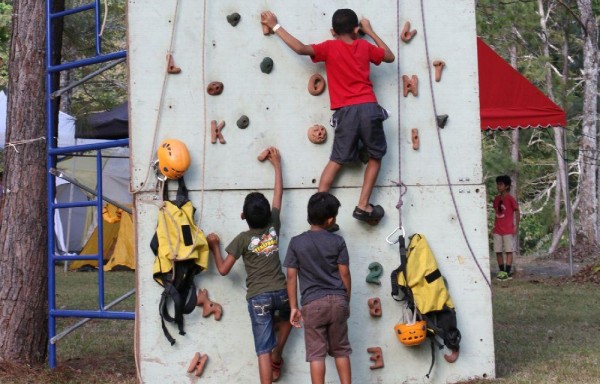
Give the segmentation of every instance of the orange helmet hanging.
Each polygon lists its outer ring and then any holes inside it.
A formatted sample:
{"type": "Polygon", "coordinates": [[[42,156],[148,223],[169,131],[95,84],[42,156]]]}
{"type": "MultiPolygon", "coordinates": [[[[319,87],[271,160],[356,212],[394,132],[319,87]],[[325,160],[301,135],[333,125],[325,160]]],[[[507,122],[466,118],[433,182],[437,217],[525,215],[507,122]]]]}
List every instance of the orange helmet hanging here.
{"type": "Polygon", "coordinates": [[[426,321],[417,321],[412,324],[398,323],[394,328],[396,332],[396,336],[401,343],[407,346],[413,346],[418,345],[424,341],[426,336],[427,330],[426,325],[426,321]]]}
{"type": "Polygon", "coordinates": [[[158,167],[161,173],[166,177],[170,179],[178,179],[182,177],[190,165],[190,156],[186,145],[181,141],[174,139],[166,139],[161,142],[157,151],[158,163],[158,167]]]}

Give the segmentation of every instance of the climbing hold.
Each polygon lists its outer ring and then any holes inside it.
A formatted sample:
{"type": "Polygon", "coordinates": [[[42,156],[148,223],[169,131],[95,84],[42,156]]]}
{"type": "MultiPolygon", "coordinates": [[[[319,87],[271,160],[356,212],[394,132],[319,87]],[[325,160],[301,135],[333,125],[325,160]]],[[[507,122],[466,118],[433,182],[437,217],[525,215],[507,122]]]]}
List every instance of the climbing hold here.
{"type": "Polygon", "coordinates": [[[197,301],[196,306],[203,306],[203,317],[207,317],[211,314],[215,314],[214,315],[215,320],[220,320],[222,313],[222,306],[219,304],[209,300],[208,293],[206,289],[200,289],[197,294],[197,301]]]}
{"type": "Polygon", "coordinates": [[[260,68],[263,73],[268,74],[273,70],[274,64],[273,60],[269,57],[265,57],[260,64],[260,68]]]}
{"type": "Polygon", "coordinates": [[[226,142],[221,132],[225,125],[225,122],[223,121],[217,125],[217,124],[216,120],[212,120],[211,123],[211,143],[213,144],[217,143],[217,138],[221,144],[226,144],[226,142]]]}
{"type": "Polygon", "coordinates": [[[381,301],[378,297],[376,297],[368,300],[368,302],[369,312],[372,317],[381,317],[382,314],[381,301]]]}
{"type": "Polygon", "coordinates": [[[325,90],[325,86],[326,84],[324,78],[319,74],[313,74],[310,78],[308,84],[308,90],[311,95],[316,96],[321,94],[325,90]]]}
{"type": "Polygon", "coordinates": [[[449,116],[446,114],[444,115],[437,115],[436,118],[436,122],[438,127],[440,128],[444,128],[447,122],[449,116]]]}
{"type": "Polygon", "coordinates": [[[412,78],[407,75],[403,75],[402,77],[403,81],[403,97],[407,97],[408,93],[412,93],[415,98],[418,94],[418,78],[416,75],[412,75],[412,78]]]}
{"type": "Polygon", "coordinates": [[[414,150],[418,150],[420,145],[419,137],[419,133],[417,128],[413,128],[411,131],[412,149],[414,150]]]}
{"type": "Polygon", "coordinates": [[[224,86],[222,82],[212,81],[214,82],[209,83],[208,87],[207,88],[207,93],[212,96],[220,95],[223,92],[224,86]]]}
{"type": "Polygon", "coordinates": [[[435,69],[435,81],[438,82],[441,80],[441,77],[443,69],[445,66],[445,62],[441,60],[435,60],[433,63],[433,65],[435,69]]]}
{"type": "Polygon", "coordinates": [[[246,115],[242,115],[237,121],[236,124],[240,129],[244,129],[248,127],[250,123],[249,119],[246,115]]]}
{"type": "Polygon", "coordinates": [[[167,55],[167,72],[170,74],[177,74],[181,72],[181,68],[178,67],[174,65],[174,62],[173,57],[170,53],[168,54],[167,55]]]}
{"type": "Polygon", "coordinates": [[[410,30],[410,22],[406,21],[404,25],[403,29],[401,33],[401,40],[405,42],[406,43],[410,42],[417,32],[416,30],[410,30]]]}
{"type": "Polygon", "coordinates": [[[377,262],[373,262],[369,264],[368,268],[370,272],[367,276],[366,278],[366,282],[374,284],[381,285],[381,282],[379,280],[380,277],[383,273],[383,268],[381,264],[377,262]]]}
{"type": "Polygon", "coordinates": [[[226,17],[227,21],[231,26],[235,27],[239,23],[241,19],[241,15],[238,13],[232,13],[226,17]]]}
{"type": "Polygon", "coordinates": [[[374,364],[370,366],[371,370],[375,369],[379,369],[384,367],[384,363],[382,353],[382,349],[379,347],[369,347],[371,348],[367,348],[367,352],[371,354],[370,360],[374,362],[374,364]]]}
{"type": "Polygon", "coordinates": [[[307,134],[308,138],[312,143],[317,144],[321,144],[325,142],[327,138],[327,132],[326,128],[322,125],[318,124],[315,124],[308,129],[308,133],[307,134]]]}
{"type": "Polygon", "coordinates": [[[262,162],[266,160],[270,152],[269,147],[261,152],[257,158],[258,160],[262,162]]]}
{"type": "Polygon", "coordinates": [[[444,359],[449,363],[453,363],[458,359],[459,355],[459,350],[454,350],[449,354],[444,354],[444,359]]]}
{"type": "Polygon", "coordinates": [[[199,352],[196,352],[188,367],[187,372],[191,373],[195,371],[195,376],[197,377],[201,376],[202,373],[206,364],[208,357],[206,354],[201,355],[199,352]]]}

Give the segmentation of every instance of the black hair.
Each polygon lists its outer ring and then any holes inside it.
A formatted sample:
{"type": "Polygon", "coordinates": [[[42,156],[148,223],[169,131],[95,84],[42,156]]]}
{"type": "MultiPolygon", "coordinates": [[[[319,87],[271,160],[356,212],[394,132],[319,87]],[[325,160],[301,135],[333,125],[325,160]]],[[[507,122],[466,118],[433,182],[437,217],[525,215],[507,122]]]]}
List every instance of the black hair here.
{"type": "Polygon", "coordinates": [[[332,27],[334,31],[337,35],[348,34],[353,33],[355,28],[359,26],[359,22],[358,18],[356,14],[353,10],[349,9],[339,9],[334,12],[332,19],[332,27]]]}
{"type": "Polygon", "coordinates": [[[263,194],[258,192],[252,192],[247,195],[244,202],[243,209],[244,217],[250,228],[255,229],[266,227],[271,217],[271,210],[269,202],[263,194]]]}
{"type": "Polygon", "coordinates": [[[318,226],[324,224],[329,218],[333,218],[337,216],[338,210],[341,205],[338,199],[333,195],[327,192],[318,192],[310,197],[307,208],[308,218],[309,224],[318,226]]]}
{"type": "Polygon", "coordinates": [[[496,178],[496,183],[501,183],[505,185],[510,188],[512,182],[510,177],[507,175],[501,175],[496,178]]]}

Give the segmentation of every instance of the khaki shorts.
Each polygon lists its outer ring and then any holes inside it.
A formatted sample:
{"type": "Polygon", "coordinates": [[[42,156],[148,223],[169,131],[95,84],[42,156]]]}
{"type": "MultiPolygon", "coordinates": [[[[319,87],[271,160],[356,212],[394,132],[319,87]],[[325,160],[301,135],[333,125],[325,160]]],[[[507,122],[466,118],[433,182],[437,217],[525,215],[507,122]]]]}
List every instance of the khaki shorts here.
{"type": "Polygon", "coordinates": [[[494,253],[502,253],[502,251],[509,253],[514,252],[514,235],[510,234],[511,235],[505,235],[493,234],[494,248],[494,253]]]}

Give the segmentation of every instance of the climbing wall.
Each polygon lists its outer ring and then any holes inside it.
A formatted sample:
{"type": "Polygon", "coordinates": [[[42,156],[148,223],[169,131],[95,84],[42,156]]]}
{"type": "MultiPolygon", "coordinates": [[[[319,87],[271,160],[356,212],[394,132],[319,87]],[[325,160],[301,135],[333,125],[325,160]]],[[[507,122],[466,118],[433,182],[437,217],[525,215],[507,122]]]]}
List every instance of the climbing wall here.
{"type": "MultiPolygon", "coordinates": [[[[128,0],[132,189],[135,193],[137,267],[136,353],[141,382],[197,382],[194,374],[186,371],[196,351],[209,356],[200,379],[204,383],[258,382],[258,370],[245,298],[245,273],[242,261],[236,264],[228,277],[221,277],[210,259],[209,268],[197,277],[197,286],[208,290],[210,298],[224,307],[221,320],[202,316],[202,307],[186,317],[186,336],[178,335],[176,328],[168,325],[177,342],[172,347],[163,336],[158,309],[161,289],[152,279],[153,255],[148,247],[156,225],[160,195],[152,166],[159,141],[172,137],[186,142],[193,161],[185,177],[203,231],[219,233],[224,247],[236,234],[248,228],[240,218],[244,196],[250,191],[259,190],[271,199],[274,173],[269,162],[261,163],[256,158],[267,146],[275,145],[281,150],[285,190],[282,209],[281,254],[282,261],[291,237],[307,229],[306,203],[316,189],[321,171],[328,160],[333,136],[327,92],[315,97],[308,92],[309,79],[316,73],[325,77],[324,66],[296,55],[275,35],[264,36],[259,20],[261,10],[271,9],[278,17],[280,24],[306,44],[330,38],[331,15],[338,8],[353,8],[359,16],[369,18],[375,30],[397,56],[397,62],[372,67],[371,77],[380,104],[390,112],[384,126],[389,147],[371,200],[383,206],[387,214],[378,226],[369,226],[351,218],[359,195],[365,165],[359,163],[344,168],[331,190],[342,202],[338,221],[350,251],[352,280],[351,316],[349,320],[353,378],[356,383],[448,382],[495,376],[485,192],[481,169],[475,13],[474,0],[432,1],[393,0],[307,2],[299,0],[274,1],[128,0]],[[438,350],[430,379],[423,379],[432,360],[428,342],[410,349],[397,341],[393,328],[402,316],[402,306],[390,297],[389,275],[399,264],[398,246],[387,244],[386,239],[400,224],[398,201],[402,202],[402,223],[407,234],[422,233],[428,238],[457,309],[458,325],[462,332],[460,358],[450,365],[438,350]],[[320,145],[308,141],[307,130],[316,123],[325,126],[330,137],[320,145]],[[376,261],[382,265],[381,285],[366,282],[369,264],[376,261]],[[374,370],[367,348],[381,347],[385,367],[374,370]],[[367,303],[373,298],[381,299],[382,317],[371,317],[367,303]],[[222,92],[214,96],[215,83],[222,82],[222,92]],[[268,57],[273,64],[269,74],[265,67],[268,57]],[[210,135],[213,123],[221,135],[210,135]],[[398,188],[397,181],[404,183],[405,189],[398,188]],[[436,67],[442,69],[436,80],[436,67]]],[[[305,362],[303,330],[293,330],[285,350],[282,383],[309,383],[309,365],[305,362]]],[[[327,382],[338,382],[332,358],[327,360],[327,382]]]]}

